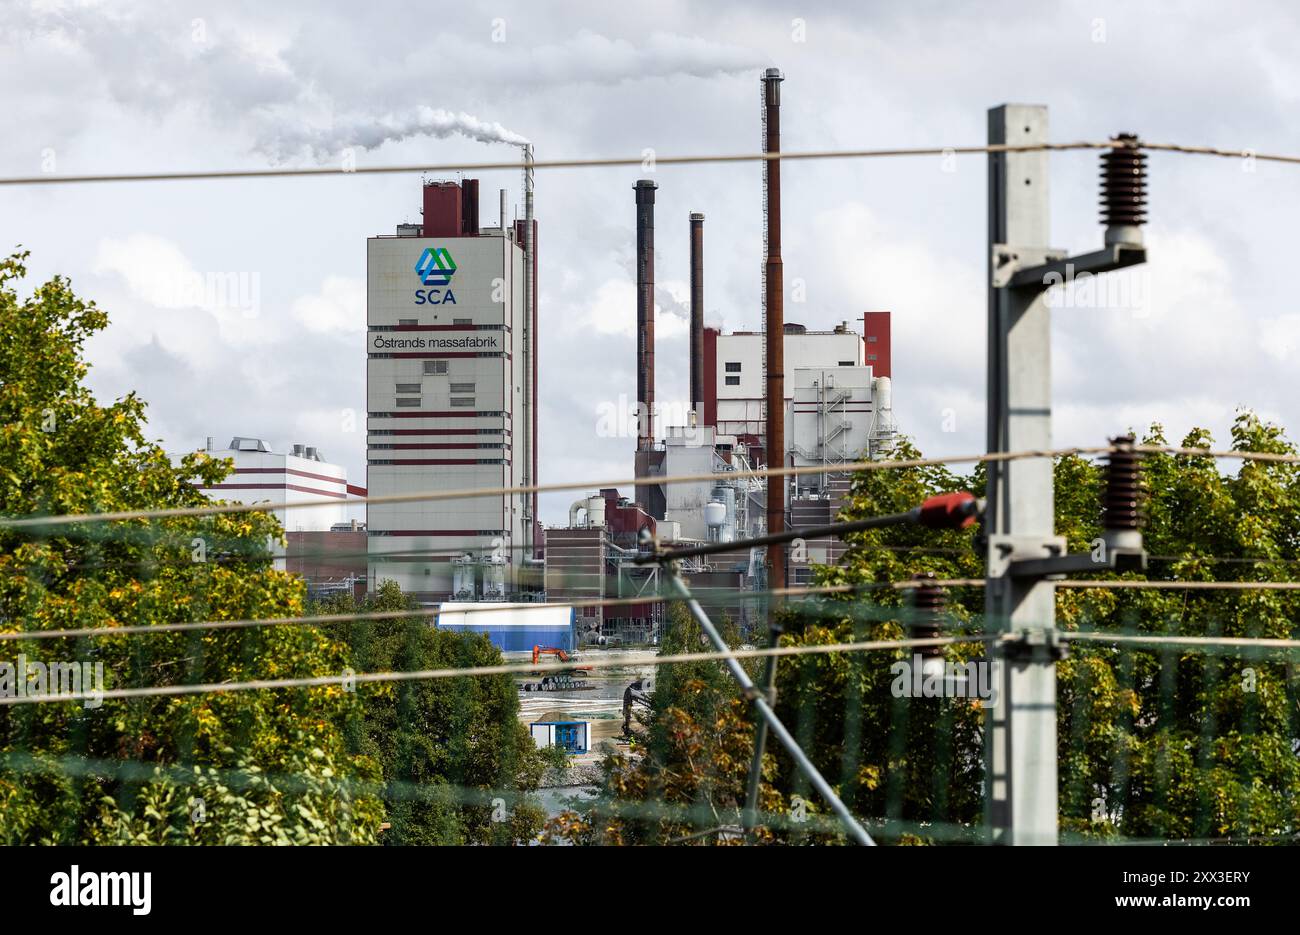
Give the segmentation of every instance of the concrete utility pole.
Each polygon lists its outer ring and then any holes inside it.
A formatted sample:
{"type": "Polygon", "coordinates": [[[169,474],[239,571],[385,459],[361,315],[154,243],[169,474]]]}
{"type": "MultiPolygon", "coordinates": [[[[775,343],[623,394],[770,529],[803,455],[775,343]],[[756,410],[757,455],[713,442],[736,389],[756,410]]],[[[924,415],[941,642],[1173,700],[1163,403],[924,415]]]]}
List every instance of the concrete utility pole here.
{"type": "MultiPolygon", "coordinates": [[[[986,613],[989,622],[1018,637],[992,658],[992,684],[997,689],[986,730],[986,816],[994,843],[1021,845],[1057,844],[1058,832],[1056,662],[1065,655],[1054,622],[1054,574],[1145,566],[1140,533],[1115,534],[1103,557],[1067,555],[1065,538],[1054,535],[1053,459],[1030,458],[989,464],[985,531],[988,539],[986,613]]],[[[1145,201],[1145,184],[1136,137],[1119,136],[1117,149],[1103,157],[1105,244],[1102,250],[1075,257],[1049,247],[1048,152],[998,152],[989,154],[988,447],[990,453],[1051,448],[1050,311],[1045,297],[1050,285],[1142,263],[1146,256],[1140,230],[1145,201]]],[[[988,143],[1030,146],[1049,141],[1046,107],[1008,104],[989,110],[988,143]]]]}
{"type": "MultiPolygon", "coordinates": [[[[998,687],[987,733],[987,806],[995,843],[1056,844],[1057,837],[1056,667],[1046,648],[1046,634],[1054,631],[1054,582],[1039,578],[1017,579],[1004,574],[1009,557],[1047,557],[1053,538],[1053,464],[1049,458],[988,463],[986,526],[989,547],[986,615],[1007,630],[1029,630],[1045,644],[1021,662],[994,658],[991,684],[998,687]]],[[[989,154],[989,209],[990,283],[988,310],[988,410],[987,443],[989,452],[1051,448],[1050,316],[1044,288],[1014,289],[996,283],[1006,254],[1016,254],[1028,267],[1045,263],[1049,238],[1048,155],[1042,151],[989,154]]],[[[1048,142],[1048,119],[1046,106],[1004,105],[989,111],[989,144],[1031,144],[1048,142]]]]}

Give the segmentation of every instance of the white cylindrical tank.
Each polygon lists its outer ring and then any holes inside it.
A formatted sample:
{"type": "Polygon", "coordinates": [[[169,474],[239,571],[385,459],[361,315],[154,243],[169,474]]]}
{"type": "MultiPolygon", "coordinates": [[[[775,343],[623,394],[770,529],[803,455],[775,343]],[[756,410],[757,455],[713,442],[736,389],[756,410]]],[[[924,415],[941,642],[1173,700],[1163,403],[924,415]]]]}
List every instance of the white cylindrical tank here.
{"type": "Polygon", "coordinates": [[[575,501],[571,504],[569,512],[569,528],[582,528],[599,527],[605,525],[605,498],[599,495],[591,495],[575,501]],[[579,513],[585,513],[585,521],[580,524],[579,519],[579,513]]]}
{"type": "Polygon", "coordinates": [[[887,411],[892,409],[892,391],[890,378],[882,376],[874,379],[875,399],[875,409],[878,411],[887,411]]]}
{"type": "Polygon", "coordinates": [[[505,575],[506,567],[504,559],[497,557],[487,558],[484,564],[483,585],[483,600],[488,601],[504,601],[506,592],[505,585],[505,575]]]}
{"type": "Polygon", "coordinates": [[[717,541],[728,542],[734,541],[736,537],[736,489],[728,484],[718,484],[713,489],[711,498],[721,502],[725,509],[725,519],[717,541]]]}
{"type": "Polygon", "coordinates": [[[599,495],[588,497],[586,503],[587,527],[603,527],[605,524],[605,510],[606,502],[604,497],[599,495]]]}
{"type": "Polygon", "coordinates": [[[710,541],[721,541],[727,518],[727,507],[723,501],[715,498],[706,504],[704,508],[704,517],[710,541]]]}
{"type": "Polygon", "coordinates": [[[475,600],[475,567],[472,557],[467,555],[457,557],[453,561],[453,595],[455,600],[475,600]]]}

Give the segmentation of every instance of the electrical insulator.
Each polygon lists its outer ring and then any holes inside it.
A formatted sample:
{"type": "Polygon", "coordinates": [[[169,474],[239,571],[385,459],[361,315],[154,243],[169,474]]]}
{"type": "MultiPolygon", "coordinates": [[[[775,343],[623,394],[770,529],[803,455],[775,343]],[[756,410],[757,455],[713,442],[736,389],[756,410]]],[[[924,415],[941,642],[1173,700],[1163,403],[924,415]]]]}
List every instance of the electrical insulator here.
{"type": "Polygon", "coordinates": [[[1115,138],[1118,145],[1101,155],[1101,222],[1106,228],[1105,239],[1106,245],[1117,244],[1140,246],[1142,242],[1141,226],[1146,222],[1146,154],[1140,150],[1138,136],[1130,133],[1120,133],[1115,138]]]}
{"type": "MultiPolygon", "coordinates": [[[[931,572],[913,574],[913,580],[918,583],[911,589],[911,617],[909,623],[910,637],[918,639],[937,638],[940,634],[941,623],[946,611],[946,590],[936,583],[936,575],[931,572]]],[[[925,658],[933,658],[942,656],[942,647],[935,645],[915,648],[915,653],[925,658]]]]}
{"type": "Polygon", "coordinates": [[[1143,519],[1140,500],[1141,490],[1141,467],[1139,455],[1134,449],[1135,440],[1133,435],[1124,435],[1111,439],[1111,444],[1116,447],[1109,454],[1105,472],[1105,489],[1102,506],[1102,524],[1105,529],[1116,531],[1140,530],[1143,519]]]}

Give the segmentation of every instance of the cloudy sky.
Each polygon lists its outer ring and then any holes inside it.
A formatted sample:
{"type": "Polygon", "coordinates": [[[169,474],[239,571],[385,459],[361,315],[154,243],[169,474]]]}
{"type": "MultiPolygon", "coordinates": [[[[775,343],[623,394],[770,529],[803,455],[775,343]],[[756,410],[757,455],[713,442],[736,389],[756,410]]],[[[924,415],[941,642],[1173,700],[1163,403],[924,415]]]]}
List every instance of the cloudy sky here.
{"type": "MultiPolygon", "coordinates": [[[[483,141],[518,136],[534,141],[538,158],[755,151],[759,146],[759,73],[770,65],[784,70],[783,145],[790,150],[983,144],[987,108],[1006,101],[1049,105],[1053,140],[1100,139],[1128,130],[1150,140],[1300,154],[1300,16],[1290,3],[1062,3],[738,3],[565,3],[207,3],[7,3],[0,7],[0,175],[33,175],[339,164],[349,150],[359,166],[512,159],[511,146],[483,141]],[[459,122],[466,135],[416,132],[459,122]]],[[[29,248],[33,283],[58,272],[111,313],[112,326],[91,345],[93,388],[107,398],[136,388],[149,403],[152,433],[174,451],[238,434],[317,445],[355,480],[364,477],[364,434],[341,414],[364,411],[365,238],[419,218],[420,176],[339,174],[323,178],[0,188],[0,248],[29,248]],[[234,292],[192,288],[192,283],[235,282],[234,292]]],[[[1236,408],[1247,406],[1298,431],[1300,316],[1292,285],[1300,167],[1161,154],[1151,157],[1149,264],[1096,298],[1054,311],[1055,444],[1096,444],[1117,431],[1161,421],[1174,439],[1199,424],[1224,439],[1236,408]]],[[[894,407],[900,426],[930,455],[983,449],[986,193],[983,156],[786,164],[783,170],[786,284],[803,281],[803,302],[787,301],[787,319],[821,329],[877,308],[894,312],[894,407]]],[[[631,475],[633,439],[599,437],[601,407],[634,395],[633,185],[640,168],[539,171],[542,481],[631,475]]],[[[761,242],[760,172],[757,164],[658,168],[658,395],[669,403],[686,397],[687,213],[706,213],[707,316],[730,329],[757,328],[761,242]]],[[[1095,152],[1052,155],[1053,245],[1081,254],[1099,246],[1095,152]]],[[[498,187],[519,199],[519,172],[481,173],[485,220],[495,219],[498,187]]],[[[571,495],[544,498],[543,520],[559,522],[571,495]]]]}

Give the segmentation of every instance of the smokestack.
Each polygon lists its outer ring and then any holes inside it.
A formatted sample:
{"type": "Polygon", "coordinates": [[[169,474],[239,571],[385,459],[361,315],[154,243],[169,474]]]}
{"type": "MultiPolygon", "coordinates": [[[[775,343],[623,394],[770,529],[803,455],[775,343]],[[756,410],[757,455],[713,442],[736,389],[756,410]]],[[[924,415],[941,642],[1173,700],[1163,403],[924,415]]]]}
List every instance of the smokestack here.
{"type": "Polygon", "coordinates": [[[650,450],[653,446],[653,416],[655,387],[654,370],[654,210],[656,182],[642,179],[635,183],[637,214],[636,221],[637,243],[637,312],[638,450],[650,450]]]}
{"type": "Polygon", "coordinates": [[[506,236],[507,226],[507,189],[499,189],[499,203],[500,225],[503,237],[506,236]]]}
{"type": "Polygon", "coordinates": [[[690,213],[690,405],[698,421],[703,421],[704,379],[704,350],[703,251],[703,233],[704,213],[690,213]]]}
{"type": "Polygon", "coordinates": [[[465,179],[461,186],[462,211],[461,232],[463,236],[478,236],[480,231],[479,222],[479,181],[475,179],[465,179]]]}
{"type": "MultiPolygon", "coordinates": [[[[769,467],[783,467],[785,463],[784,416],[784,357],[783,276],[781,242],[780,161],[768,158],[765,162],[766,216],[765,300],[766,312],[766,459],[769,467]]],[[[763,78],[766,134],[764,144],[764,153],[780,153],[780,85],[783,79],[779,69],[768,68],[763,78]]],[[[772,475],[768,480],[766,494],[767,532],[773,534],[784,531],[786,479],[772,475]]],[[[767,548],[768,588],[787,587],[785,548],[778,544],[767,548]]]]}

